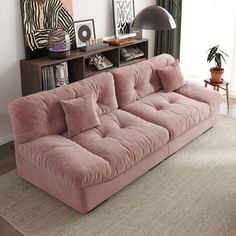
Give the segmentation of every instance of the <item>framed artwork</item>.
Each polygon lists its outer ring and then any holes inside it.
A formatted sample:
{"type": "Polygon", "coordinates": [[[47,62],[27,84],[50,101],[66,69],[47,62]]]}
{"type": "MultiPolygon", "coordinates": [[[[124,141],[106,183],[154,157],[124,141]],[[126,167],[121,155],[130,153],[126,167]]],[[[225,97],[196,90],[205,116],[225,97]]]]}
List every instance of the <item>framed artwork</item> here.
{"type": "Polygon", "coordinates": [[[72,15],[72,0],[20,0],[21,4],[21,8],[23,31],[24,37],[25,51],[26,59],[31,59],[47,55],[48,36],[51,30],[57,28],[63,28],[69,34],[71,43],[73,49],[75,40],[74,31],[74,27],[72,15]]]}
{"type": "Polygon", "coordinates": [[[134,6],[134,0],[113,0],[113,8],[114,24],[114,28],[115,36],[117,37],[130,33],[131,29],[130,28],[135,15],[134,6]]]}
{"type": "Polygon", "coordinates": [[[75,35],[76,43],[76,47],[79,48],[81,47],[86,46],[86,41],[92,40],[96,38],[95,33],[94,21],[93,19],[89,19],[87,20],[75,21],[74,23],[75,35]]]}

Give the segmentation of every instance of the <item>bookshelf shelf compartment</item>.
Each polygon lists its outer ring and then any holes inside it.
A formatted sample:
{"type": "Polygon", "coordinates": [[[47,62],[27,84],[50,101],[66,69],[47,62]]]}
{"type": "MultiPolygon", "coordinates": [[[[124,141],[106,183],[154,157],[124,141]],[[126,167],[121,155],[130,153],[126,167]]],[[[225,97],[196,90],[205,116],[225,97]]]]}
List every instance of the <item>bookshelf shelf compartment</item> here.
{"type": "Polygon", "coordinates": [[[55,60],[48,57],[44,57],[31,60],[27,60],[25,59],[20,61],[21,74],[22,88],[22,95],[24,96],[38,92],[42,91],[44,90],[43,81],[43,68],[52,66],[54,67],[59,64],[67,62],[69,81],[69,83],[75,82],[96,74],[111,70],[123,66],[138,62],[144,60],[148,58],[148,39],[141,39],[127,45],[117,46],[110,46],[85,52],[82,52],[77,49],[70,52],[70,57],[60,60],[55,60]],[[89,65],[89,57],[97,55],[95,54],[100,54],[106,57],[114,66],[104,69],[100,70],[93,66],[89,65]],[[140,57],[129,60],[122,59],[121,50],[123,48],[129,47],[131,46],[136,46],[142,51],[144,55],[140,57]]]}

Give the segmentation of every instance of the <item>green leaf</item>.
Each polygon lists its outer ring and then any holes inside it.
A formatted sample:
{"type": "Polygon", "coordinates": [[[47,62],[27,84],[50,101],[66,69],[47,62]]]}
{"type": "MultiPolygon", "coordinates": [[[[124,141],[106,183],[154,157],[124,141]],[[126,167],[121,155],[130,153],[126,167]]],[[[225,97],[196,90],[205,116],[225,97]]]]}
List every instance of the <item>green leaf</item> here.
{"type": "MultiPolygon", "coordinates": [[[[222,50],[218,50],[223,54],[225,54],[228,58],[229,56],[229,55],[223,51],[222,50]]],[[[222,54],[222,56],[223,56],[223,55],[222,54]]]]}
{"type": "Polygon", "coordinates": [[[222,66],[222,58],[225,63],[226,63],[225,56],[229,57],[228,54],[221,50],[219,50],[219,45],[217,45],[211,48],[207,51],[208,53],[207,62],[211,62],[214,59],[216,66],[217,67],[221,68],[222,66]]]}
{"type": "Polygon", "coordinates": [[[216,67],[222,68],[221,67],[222,63],[221,62],[221,54],[219,53],[215,53],[215,59],[216,67]]]}
{"type": "Polygon", "coordinates": [[[226,65],[226,61],[222,53],[221,56],[225,63],[226,65]]]}
{"type": "Polygon", "coordinates": [[[209,52],[207,59],[207,62],[211,62],[212,60],[215,56],[216,52],[217,52],[218,48],[219,45],[213,47],[208,50],[209,52]]]}

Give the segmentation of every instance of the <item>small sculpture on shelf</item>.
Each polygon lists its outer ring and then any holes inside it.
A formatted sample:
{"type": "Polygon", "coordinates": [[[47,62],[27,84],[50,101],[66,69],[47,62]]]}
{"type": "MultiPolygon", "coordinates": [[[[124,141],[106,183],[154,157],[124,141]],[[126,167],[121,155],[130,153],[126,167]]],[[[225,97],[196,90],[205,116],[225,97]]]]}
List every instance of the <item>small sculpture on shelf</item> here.
{"type": "Polygon", "coordinates": [[[96,54],[96,55],[89,58],[89,65],[93,65],[99,70],[107,69],[108,68],[113,66],[113,63],[109,60],[103,55],[100,54],[96,54]]]}
{"type": "Polygon", "coordinates": [[[86,41],[86,46],[80,48],[81,51],[89,51],[101,48],[103,48],[107,46],[108,46],[108,44],[103,42],[103,39],[101,38],[97,39],[93,39],[89,40],[86,41]]]}
{"type": "Polygon", "coordinates": [[[55,66],[55,81],[56,87],[59,87],[63,85],[69,84],[68,73],[67,63],[65,62],[55,66]]]}

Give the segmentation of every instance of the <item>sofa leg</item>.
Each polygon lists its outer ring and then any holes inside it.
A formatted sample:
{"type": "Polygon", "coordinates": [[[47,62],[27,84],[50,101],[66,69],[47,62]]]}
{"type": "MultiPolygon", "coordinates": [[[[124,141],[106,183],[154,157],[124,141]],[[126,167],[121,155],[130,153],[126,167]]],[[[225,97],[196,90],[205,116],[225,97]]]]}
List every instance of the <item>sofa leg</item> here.
{"type": "Polygon", "coordinates": [[[86,213],[84,214],[88,214],[95,210],[95,209],[99,207],[104,203],[109,200],[109,198],[105,200],[98,205],[97,206],[86,213]]]}
{"type": "Polygon", "coordinates": [[[213,128],[213,126],[211,127],[205,131],[204,130],[203,134],[207,132],[208,131],[213,128]]]}

